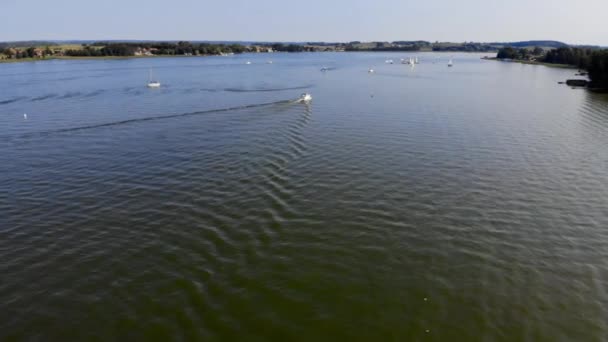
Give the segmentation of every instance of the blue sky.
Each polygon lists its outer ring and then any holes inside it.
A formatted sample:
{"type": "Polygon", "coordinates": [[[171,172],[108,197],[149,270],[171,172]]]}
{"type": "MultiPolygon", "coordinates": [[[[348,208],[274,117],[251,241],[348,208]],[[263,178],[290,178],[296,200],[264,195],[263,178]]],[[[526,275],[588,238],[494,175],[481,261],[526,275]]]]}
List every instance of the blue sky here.
{"type": "Polygon", "coordinates": [[[420,39],[434,41],[509,41],[539,39],[551,39],[580,44],[608,45],[608,0],[416,0],[299,0],[95,0],[0,0],[0,40],[69,39],[245,40],[280,41],[348,41],[352,40],[377,41],[408,40],[420,39]]]}

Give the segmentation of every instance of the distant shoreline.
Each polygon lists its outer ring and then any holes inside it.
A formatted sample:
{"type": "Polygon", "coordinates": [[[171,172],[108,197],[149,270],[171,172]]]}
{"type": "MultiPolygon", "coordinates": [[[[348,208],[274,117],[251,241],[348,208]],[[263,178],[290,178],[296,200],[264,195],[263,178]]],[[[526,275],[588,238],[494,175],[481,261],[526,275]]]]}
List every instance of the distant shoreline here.
{"type": "MultiPolygon", "coordinates": [[[[0,64],[38,62],[58,60],[71,60],[75,61],[80,60],[116,60],[139,59],[172,58],[189,58],[212,57],[221,57],[221,55],[207,54],[205,55],[154,55],[132,56],[57,56],[37,58],[0,59],[0,64]]],[[[383,53],[398,54],[396,53],[405,54],[427,53],[450,54],[458,53],[477,54],[483,54],[486,52],[460,51],[328,51],[326,52],[282,52],[264,53],[248,52],[243,54],[257,55],[262,54],[266,55],[283,54],[319,53],[372,53],[379,54],[383,53]]],[[[496,58],[492,57],[490,58],[483,58],[487,60],[496,60],[496,58]]],[[[554,66],[549,64],[547,65],[554,66]]]]}
{"type": "Polygon", "coordinates": [[[39,58],[30,58],[8,59],[0,59],[0,64],[5,63],[10,64],[8,63],[33,62],[37,62],[59,60],[116,60],[137,59],[141,59],[148,58],[152,59],[157,58],[185,58],[204,57],[221,56],[219,55],[198,55],[194,56],[178,55],[155,55],[151,56],[58,56],[39,58]]]}

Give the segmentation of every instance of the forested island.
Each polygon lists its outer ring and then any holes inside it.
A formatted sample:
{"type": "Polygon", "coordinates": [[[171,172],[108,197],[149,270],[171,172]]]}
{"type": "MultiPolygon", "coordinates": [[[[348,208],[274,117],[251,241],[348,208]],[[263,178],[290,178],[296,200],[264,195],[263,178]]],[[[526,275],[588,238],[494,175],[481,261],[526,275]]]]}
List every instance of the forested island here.
{"type": "Polygon", "coordinates": [[[568,47],[563,47],[547,50],[537,47],[533,49],[517,48],[508,46],[499,50],[497,54],[497,59],[502,60],[510,60],[531,63],[536,63],[552,65],[561,65],[574,67],[587,72],[590,81],[589,88],[608,89],[608,49],[568,47]]]}

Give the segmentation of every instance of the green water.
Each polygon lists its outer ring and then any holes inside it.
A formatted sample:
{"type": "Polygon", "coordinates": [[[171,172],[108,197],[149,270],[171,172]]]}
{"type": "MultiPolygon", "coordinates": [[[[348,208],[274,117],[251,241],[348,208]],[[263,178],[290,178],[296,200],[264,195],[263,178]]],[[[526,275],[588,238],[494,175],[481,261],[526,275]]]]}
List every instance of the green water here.
{"type": "Polygon", "coordinates": [[[304,53],[202,58],[66,61],[0,65],[0,284],[0,341],[160,340],[255,341],[602,341],[608,338],[608,102],[607,97],[558,85],[575,71],[480,60],[481,55],[418,54],[419,66],[387,65],[384,60],[411,57],[399,54],[304,53]],[[163,84],[159,90],[145,88],[149,68],[163,84]],[[291,101],[306,91],[313,95],[309,105],[291,101]],[[451,56],[455,67],[446,67],[451,56]]]}

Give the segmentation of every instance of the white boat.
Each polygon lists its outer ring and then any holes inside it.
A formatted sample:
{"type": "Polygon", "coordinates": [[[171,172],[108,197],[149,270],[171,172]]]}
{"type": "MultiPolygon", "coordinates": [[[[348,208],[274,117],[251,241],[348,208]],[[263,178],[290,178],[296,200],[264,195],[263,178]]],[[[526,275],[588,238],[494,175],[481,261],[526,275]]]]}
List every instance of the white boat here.
{"type": "Polygon", "coordinates": [[[419,64],[419,61],[417,57],[414,59],[414,63],[416,64],[419,64]]]}
{"type": "Polygon", "coordinates": [[[370,68],[368,71],[368,73],[374,73],[375,72],[373,68],[370,68]]]}
{"type": "Polygon", "coordinates": [[[251,61],[246,61],[246,63],[244,64],[248,65],[252,64],[251,61]]]}
{"type": "Polygon", "coordinates": [[[413,65],[415,64],[415,62],[414,58],[410,58],[412,57],[405,59],[402,60],[402,64],[413,65]]]}
{"type": "Polygon", "coordinates": [[[308,93],[304,93],[300,95],[299,102],[303,103],[307,103],[311,101],[312,101],[312,96],[308,93]]]}
{"type": "Polygon", "coordinates": [[[392,64],[395,62],[391,59],[387,60],[384,62],[387,64],[392,64]]]}
{"type": "Polygon", "coordinates": [[[268,64],[273,64],[273,61],[271,60],[266,63],[268,64]]]}
{"type": "Polygon", "coordinates": [[[451,58],[448,63],[448,67],[452,67],[453,66],[453,62],[451,58]]]}
{"type": "Polygon", "coordinates": [[[152,74],[152,70],[150,68],[149,73],[149,80],[147,84],[147,87],[150,88],[158,88],[162,85],[161,84],[158,80],[153,80],[152,74]]]}

